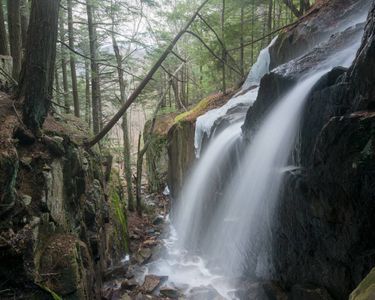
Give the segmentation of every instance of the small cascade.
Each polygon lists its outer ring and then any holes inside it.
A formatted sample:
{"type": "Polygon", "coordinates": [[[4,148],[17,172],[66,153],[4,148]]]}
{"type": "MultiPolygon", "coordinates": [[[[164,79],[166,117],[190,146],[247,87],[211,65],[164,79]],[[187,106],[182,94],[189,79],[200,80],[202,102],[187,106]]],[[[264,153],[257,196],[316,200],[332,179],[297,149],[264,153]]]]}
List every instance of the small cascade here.
{"type": "MultiPolygon", "coordinates": [[[[169,237],[164,241],[167,251],[167,259],[161,259],[147,266],[147,273],[154,274],[162,276],[168,273],[169,281],[175,286],[183,290],[187,296],[192,288],[202,286],[211,286],[222,296],[228,298],[233,289],[230,284],[228,284],[223,276],[212,273],[208,268],[206,262],[193,250],[199,248],[199,242],[205,233],[204,229],[208,226],[208,222],[213,214],[211,208],[219,205],[212,202],[215,201],[214,193],[221,190],[220,185],[223,181],[222,175],[230,173],[235,169],[235,162],[230,160],[230,156],[236,155],[241,156],[236,150],[237,143],[241,140],[241,129],[242,121],[233,124],[221,132],[209,145],[207,149],[194,168],[189,179],[184,186],[179,201],[179,205],[174,210],[173,219],[177,221],[174,228],[171,224],[169,237]],[[187,248],[192,251],[186,251],[187,248]]],[[[238,157],[235,161],[240,161],[238,157]]]]}
{"type": "Polygon", "coordinates": [[[269,72],[270,58],[269,48],[275,43],[277,37],[275,37],[267,47],[260,52],[256,62],[252,67],[247,78],[242,87],[240,92],[238,93],[222,107],[208,111],[207,113],[197,118],[196,122],[195,141],[196,156],[198,159],[200,155],[202,142],[205,135],[209,138],[216,120],[225,115],[233,108],[242,105],[248,107],[252,106],[256,99],[259,90],[258,86],[262,77],[269,72]]]}
{"type": "Polygon", "coordinates": [[[249,89],[250,87],[259,85],[260,82],[263,76],[269,72],[270,62],[271,58],[270,57],[269,49],[273,46],[277,39],[277,37],[275,37],[267,47],[261,51],[258,57],[256,62],[252,67],[242,87],[242,91],[249,89]]]}
{"type": "Polygon", "coordinates": [[[210,218],[208,216],[214,214],[209,209],[216,206],[212,200],[215,199],[215,193],[219,193],[221,189],[219,186],[222,182],[220,177],[224,170],[229,172],[227,164],[230,155],[233,155],[233,149],[237,140],[241,137],[241,126],[243,122],[237,122],[228,127],[215,138],[209,145],[205,153],[196,165],[192,172],[192,175],[183,187],[179,201],[173,217],[176,222],[175,224],[178,231],[181,233],[180,238],[181,245],[185,247],[187,244],[190,249],[196,249],[206,226],[205,222],[210,218]]]}
{"type": "Polygon", "coordinates": [[[216,120],[225,115],[226,115],[229,110],[240,105],[245,105],[243,106],[250,107],[254,103],[256,99],[258,94],[259,88],[254,88],[242,95],[237,96],[228,101],[226,104],[219,108],[215,109],[209,111],[203,115],[197,118],[196,122],[195,139],[195,145],[196,157],[199,158],[201,151],[201,147],[204,136],[210,137],[212,129],[214,125],[216,120]]]}

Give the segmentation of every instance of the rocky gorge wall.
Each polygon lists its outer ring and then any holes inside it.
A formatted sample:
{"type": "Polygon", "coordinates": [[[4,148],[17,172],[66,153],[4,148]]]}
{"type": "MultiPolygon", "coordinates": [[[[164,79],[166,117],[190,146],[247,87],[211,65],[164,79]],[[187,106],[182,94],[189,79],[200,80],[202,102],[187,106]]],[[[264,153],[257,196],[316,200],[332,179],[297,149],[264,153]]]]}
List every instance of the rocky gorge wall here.
{"type": "MultiPolygon", "coordinates": [[[[374,130],[375,72],[375,4],[373,4],[368,18],[362,43],[354,63],[349,69],[337,68],[322,78],[310,93],[304,113],[296,153],[298,168],[287,172],[281,198],[276,212],[273,233],[273,263],[272,278],[282,284],[284,289],[289,290],[299,286],[307,289],[322,288],[327,290],[330,295],[315,299],[347,299],[351,292],[375,265],[374,222],[373,216],[375,212],[374,193],[375,189],[374,130]]],[[[291,87],[320,54],[318,50],[293,62],[298,67],[285,77],[282,68],[263,77],[257,102],[249,111],[243,128],[246,138],[250,141],[260,119],[273,106],[275,101],[291,87]]],[[[291,31],[281,35],[275,45],[278,50],[271,56],[273,61],[284,61],[284,57],[290,56],[290,49],[293,37],[298,36],[298,40],[303,40],[303,33],[305,24],[301,24],[291,31]]],[[[337,8],[348,5],[368,5],[370,1],[347,1],[332,1],[331,5],[337,9],[331,13],[338,13],[337,8]]],[[[366,289],[353,295],[351,299],[373,299],[366,289]]],[[[317,22],[316,28],[324,26],[326,12],[321,19],[316,19],[311,25],[317,22]]],[[[331,37],[335,44],[342,41],[341,36],[331,37]]],[[[309,38],[309,30],[304,38],[309,38]]]]}
{"type": "Polygon", "coordinates": [[[121,229],[117,226],[113,208],[107,194],[100,157],[94,152],[89,152],[78,146],[87,134],[86,129],[76,120],[48,118],[44,128],[44,134],[38,141],[27,134],[20,123],[10,98],[1,92],[0,119],[0,219],[0,281],[2,285],[0,299],[70,299],[99,299],[103,272],[122,257],[124,250],[121,244],[121,229]]]}

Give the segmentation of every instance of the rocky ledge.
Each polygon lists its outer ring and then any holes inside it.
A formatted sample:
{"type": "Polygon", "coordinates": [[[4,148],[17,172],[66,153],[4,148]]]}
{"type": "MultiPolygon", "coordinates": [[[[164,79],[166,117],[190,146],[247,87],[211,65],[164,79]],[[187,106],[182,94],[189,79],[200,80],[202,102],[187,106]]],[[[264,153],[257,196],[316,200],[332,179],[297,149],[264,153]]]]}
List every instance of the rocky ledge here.
{"type": "Polygon", "coordinates": [[[120,260],[125,250],[121,242],[125,237],[122,228],[118,226],[117,219],[112,203],[106,192],[107,184],[104,179],[101,159],[96,153],[79,147],[88,131],[79,120],[72,121],[69,116],[56,118],[49,116],[45,123],[42,138],[36,139],[25,130],[19,118],[17,106],[7,94],[0,93],[0,172],[2,176],[0,180],[0,280],[2,285],[0,299],[99,299],[103,274],[106,269],[120,260]],[[116,231],[118,237],[114,239],[116,231]]]}

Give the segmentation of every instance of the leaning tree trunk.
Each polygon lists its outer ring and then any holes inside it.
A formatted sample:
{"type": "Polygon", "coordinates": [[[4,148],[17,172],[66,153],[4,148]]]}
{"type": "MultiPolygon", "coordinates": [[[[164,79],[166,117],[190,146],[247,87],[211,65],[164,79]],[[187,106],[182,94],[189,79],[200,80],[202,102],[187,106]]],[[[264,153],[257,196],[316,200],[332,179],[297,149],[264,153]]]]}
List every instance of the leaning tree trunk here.
{"type": "Polygon", "coordinates": [[[38,134],[48,113],[51,103],[56,53],[56,47],[58,28],[58,22],[59,0],[33,0],[32,3],[31,13],[24,65],[23,63],[20,83],[21,95],[24,96],[23,115],[23,122],[36,134],[38,134]]]}
{"type": "Polygon", "coordinates": [[[18,81],[20,73],[21,67],[21,29],[20,6],[20,0],[8,0],[8,26],[10,46],[10,52],[13,59],[13,66],[12,77],[18,81]]]}
{"type": "Polygon", "coordinates": [[[297,18],[298,16],[298,18],[302,16],[302,14],[294,4],[292,0],[283,0],[284,4],[290,9],[291,13],[293,13],[297,18]]]}
{"type": "Polygon", "coordinates": [[[8,45],[6,29],[5,28],[5,22],[3,8],[3,4],[2,0],[0,0],[0,55],[9,55],[8,45]]]}
{"type": "MultiPolygon", "coordinates": [[[[70,65],[71,73],[72,91],[73,97],[74,111],[74,115],[79,118],[80,116],[80,106],[78,92],[77,79],[76,64],[75,55],[71,50],[70,55],[70,65]]],[[[74,50],[75,46],[74,45],[74,30],[73,23],[72,0],[68,0],[67,2],[68,12],[68,33],[69,47],[74,50]]]]}

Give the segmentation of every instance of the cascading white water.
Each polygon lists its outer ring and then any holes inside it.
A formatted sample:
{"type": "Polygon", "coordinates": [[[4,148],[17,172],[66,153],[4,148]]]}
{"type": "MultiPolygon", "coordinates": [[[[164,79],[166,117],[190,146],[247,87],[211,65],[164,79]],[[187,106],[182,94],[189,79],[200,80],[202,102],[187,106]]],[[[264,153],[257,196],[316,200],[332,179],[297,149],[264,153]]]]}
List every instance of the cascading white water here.
{"type": "Polygon", "coordinates": [[[230,100],[226,104],[219,108],[208,111],[207,113],[197,118],[196,122],[195,141],[196,156],[199,158],[201,150],[202,141],[205,134],[210,137],[212,128],[214,125],[216,120],[223,116],[232,108],[241,104],[248,106],[252,106],[256,99],[259,89],[257,88],[252,89],[241,95],[239,95],[252,87],[258,86],[262,77],[269,72],[270,58],[269,48],[275,43],[277,37],[275,37],[268,46],[261,51],[255,63],[252,67],[248,75],[246,80],[241,88],[241,91],[238,93],[230,100]]]}
{"type": "Polygon", "coordinates": [[[203,285],[211,285],[223,296],[230,299],[235,298],[231,292],[232,288],[225,277],[240,277],[245,260],[249,259],[248,251],[253,251],[254,256],[252,260],[254,270],[259,277],[267,276],[269,267],[269,255],[272,250],[268,245],[272,223],[272,215],[278,196],[284,173],[294,145],[305,100],[313,87],[323,74],[336,66],[349,66],[353,60],[361,38],[360,33],[351,44],[337,50],[336,54],[326,58],[313,69],[285,96],[280,99],[261,123],[259,129],[253,136],[232,177],[227,179],[226,190],[220,195],[212,195],[217,186],[215,179],[216,169],[223,173],[222,165],[226,160],[225,156],[241,136],[240,123],[232,125],[211,140],[206,150],[198,162],[181,192],[173,218],[176,229],[167,241],[168,256],[149,265],[150,273],[169,276],[169,282],[181,287],[188,285],[189,289],[203,285]]]}
{"type": "Polygon", "coordinates": [[[174,285],[182,289],[187,285],[189,287],[183,291],[188,294],[190,289],[194,287],[205,286],[212,286],[223,296],[227,298],[232,289],[221,276],[213,274],[207,267],[205,261],[200,257],[185,250],[188,243],[190,249],[199,246],[193,243],[199,242],[202,228],[205,228],[204,220],[205,220],[204,212],[208,212],[203,206],[208,205],[211,194],[217,187],[215,184],[215,174],[220,175],[220,170],[224,165],[226,160],[225,153],[232,153],[231,148],[235,147],[236,142],[241,136],[241,128],[242,122],[238,122],[231,125],[220,133],[209,145],[206,152],[202,156],[199,161],[193,169],[192,175],[183,188],[179,202],[178,208],[175,209],[174,219],[179,221],[176,223],[177,231],[181,234],[177,235],[175,227],[171,226],[171,235],[164,241],[167,249],[167,259],[162,259],[148,265],[148,273],[160,275],[164,275],[168,274],[169,280],[174,285]]]}
{"type": "Polygon", "coordinates": [[[215,189],[215,173],[220,172],[221,165],[226,161],[225,154],[230,153],[230,149],[241,135],[241,128],[242,122],[237,122],[227,128],[214,139],[207,149],[207,154],[204,154],[195,167],[191,176],[183,187],[174,218],[176,221],[175,226],[180,235],[179,237],[182,245],[190,244],[191,248],[195,248],[194,242],[199,242],[200,235],[199,232],[204,228],[202,222],[204,219],[205,205],[209,205],[209,201],[206,201],[208,197],[211,197],[215,189]]]}
{"type": "Polygon", "coordinates": [[[258,131],[252,140],[251,145],[247,150],[240,167],[228,186],[223,203],[209,227],[204,238],[203,252],[207,254],[217,264],[226,271],[238,276],[242,271],[242,265],[245,252],[251,247],[263,247],[258,243],[263,243],[268,230],[270,219],[278,194],[283,175],[282,168],[286,166],[291,152],[298,128],[298,124],[305,99],[313,86],[326,71],[317,73],[298,84],[296,88],[286,95],[266,118],[258,131]]]}
{"type": "Polygon", "coordinates": [[[275,37],[267,47],[261,51],[258,57],[256,62],[251,69],[242,87],[242,90],[245,90],[255,85],[259,85],[260,81],[264,75],[270,71],[269,69],[270,65],[271,57],[270,58],[269,48],[273,46],[277,39],[277,37],[275,37]]]}

